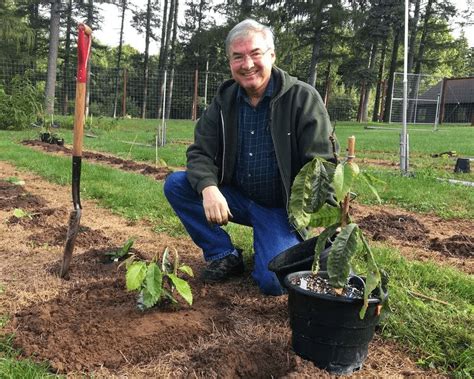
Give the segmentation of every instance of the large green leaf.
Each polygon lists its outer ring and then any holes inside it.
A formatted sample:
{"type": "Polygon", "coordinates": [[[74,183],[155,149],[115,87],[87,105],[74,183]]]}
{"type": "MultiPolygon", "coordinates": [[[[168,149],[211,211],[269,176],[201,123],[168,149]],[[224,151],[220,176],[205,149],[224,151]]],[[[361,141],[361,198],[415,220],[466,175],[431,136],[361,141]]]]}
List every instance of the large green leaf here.
{"type": "Polygon", "coordinates": [[[319,259],[322,251],[324,250],[327,240],[334,235],[337,229],[340,225],[341,224],[337,223],[333,225],[332,225],[327,228],[319,235],[316,243],[315,248],[314,258],[312,266],[312,272],[316,274],[319,270],[319,259]]]}
{"type": "Polygon", "coordinates": [[[170,248],[166,247],[163,253],[162,262],[162,272],[165,273],[173,272],[173,266],[170,260],[169,255],[169,249],[170,248]]]}
{"type": "Polygon", "coordinates": [[[336,198],[342,201],[346,195],[349,193],[355,178],[359,173],[359,167],[353,162],[346,162],[339,163],[336,168],[333,181],[333,185],[336,193],[336,198]]]}
{"type": "Polygon", "coordinates": [[[180,278],[173,274],[168,274],[168,278],[169,277],[173,283],[173,284],[178,292],[184,299],[189,305],[192,305],[193,299],[192,292],[190,287],[188,283],[184,280],[180,278]]]}
{"type": "Polygon", "coordinates": [[[317,212],[325,203],[328,196],[330,189],[330,179],[322,160],[320,158],[316,158],[312,161],[314,161],[313,175],[311,182],[311,191],[309,197],[309,202],[305,210],[306,212],[311,213],[317,212]]]}
{"type": "Polygon", "coordinates": [[[294,180],[291,191],[289,207],[289,212],[290,222],[294,224],[298,230],[307,226],[310,221],[310,213],[316,212],[326,201],[330,186],[329,176],[321,158],[316,157],[312,160],[304,165],[294,180]]]}
{"type": "Polygon", "coordinates": [[[376,263],[372,252],[368,243],[363,234],[360,228],[358,235],[362,243],[365,254],[367,266],[367,270],[366,281],[364,291],[364,304],[359,314],[359,315],[362,320],[365,316],[366,311],[368,307],[368,300],[369,296],[372,292],[378,286],[381,281],[381,275],[378,267],[376,263]]]}
{"type": "Polygon", "coordinates": [[[333,224],[340,222],[341,211],[339,207],[334,207],[327,205],[329,204],[324,204],[319,211],[311,216],[311,220],[309,224],[312,227],[326,227],[333,224]]]}
{"type": "Polygon", "coordinates": [[[289,206],[289,221],[298,229],[302,229],[306,227],[310,220],[310,215],[305,211],[308,202],[311,189],[311,177],[313,169],[313,160],[304,165],[294,180],[292,185],[289,206]]]}
{"type": "Polygon", "coordinates": [[[340,231],[335,240],[331,249],[331,252],[328,258],[328,266],[327,266],[329,278],[329,283],[336,288],[341,288],[345,286],[350,270],[350,263],[353,256],[356,252],[357,246],[357,240],[358,228],[356,224],[352,223],[347,225],[340,231]]]}
{"type": "Polygon", "coordinates": [[[147,270],[146,263],[139,261],[138,262],[134,262],[127,268],[126,277],[126,286],[128,290],[136,290],[140,288],[145,278],[147,270]]]}
{"type": "Polygon", "coordinates": [[[158,266],[155,262],[151,262],[148,266],[145,281],[145,286],[152,296],[159,298],[161,295],[163,284],[163,276],[162,272],[158,266]]]}

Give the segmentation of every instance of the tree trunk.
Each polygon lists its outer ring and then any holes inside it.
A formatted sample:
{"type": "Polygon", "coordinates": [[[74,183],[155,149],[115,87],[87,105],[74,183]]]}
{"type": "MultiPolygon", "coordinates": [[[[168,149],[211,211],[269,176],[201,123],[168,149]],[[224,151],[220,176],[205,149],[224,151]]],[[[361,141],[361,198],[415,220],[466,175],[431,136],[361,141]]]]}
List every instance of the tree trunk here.
{"type": "Polygon", "coordinates": [[[331,84],[330,81],[331,65],[331,61],[329,61],[327,67],[325,75],[325,83],[324,100],[325,107],[328,108],[329,99],[330,89],[331,84]]]}
{"type": "Polygon", "coordinates": [[[387,48],[386,46],[387,38],[385,37],[381,54],[381,59],[380,61],[377,82],[375,97],[373,114],[372,121],[376,122],[380,120],[380,114],[381,96],[383,89],[382,85],[385,62],[386,52],[387,48]]]}
{"type": "Polygon", "coordinates": [[[409,25],[410,31],[408,55],[407,70],[408,74],[412,72],[415,53],[415,48],[416,40],[418,29],[418,25],[420,10],[420,6],[421,0],[415,0],[415,8],[413,16],[409,25]]]}
{"type": "MultiPolygon", "coordinates": [[[[31,26],[34,31],[34,36],[32,52],[32,67],[34,72],[36,72],[36,60],[38,56],[38,49],[39,21],[38,23],[39,15],[39,6],[36,2],[29,5],[29,17],[31,26]]],[[[34,76],[33,78],[33,84],[37,84],[34,76]]]]}
{"type": "Polygon", "coordinates": [[[176,50],[177,30],[177,20],[178,12],[179,0],[174,0],[175,2],[174,12],[173,19],[173,31],[171,40],[170,53],[170,64],[169,66],[171,69],[170,85],[169,86],[167,106],[166,115],[166,119],[170,119],[171,106],[172,102],[173,88],[175,69],[176,50]]]}
{"type": "Polygon", "coordinates": [[[176,2],[175,0],[171,0],[169,13],[167,23],[166,34],[163,61],[163,67],[165,70],[168,68],[169,56],[170,46],[171,32],[173,24],[174,16],[175,10],[174,12],[176,2]]]}
{"type": "Polygon", "coordinates": [[[151,0],[148,0],[147,4],[146,23],[145,45],[144,60],[143,84],[143,97],[141,117],[144,119],[146,118],[147,90],[148,88],[149,68],[149,52],[150,36],[151,32],[150,28],[151,20],[151,0]]]}
{"type": "Polygon", "coordinates": [[[45,94],[45,110],[47,115],[54,115],[55,86],[56,82],[57,60],[59,41],[60,15],[60,10],[61,4],[60,0],[51,1],[50,33],[49,38],[49,43],[48,66],[46,83],[45,94]]]}
{"type": "Polygon", "coordinates": [[[421,74],[421,66],[423,59],[425,48],[426,39],[428,34],[428,25],[432,15],[433,11],[432,7],[433,3],[433,0],[428,0],[426,8],[425,16],[423,26],[418,52],[415,61],[416,62],[415,67],[414,74],[421,74]]]}
{"type": "Polygon", "coordinates": [[[311,61],[309,71],[308,82],[311,86],[316,87],[317,73],[317,68],[319,59],[319,55],[321,47],[321,30],[319,27],[316,31],[315,29],[314,41],[312,51],[311,61]]]}
{"type": "Polygon", "coordinates": [[[400,41],[401,29],[397,28],[394,32],[395,33],[393,42],[391,59],[388,82],[387,95],[385,101],[383,120],[385,122],[389,122],[391,110],[392,95],[394,74],[397,67],[398,49],[399,49],[400,41]]]}
{"type": "Polygon", "coordinates": [[[159,59],[158,68],[159,70],[163,70],[164,66],[164,52],[166,44],[166,37],[168,8],[168,4],[169,0],[164,0],[164,5],[162,21],[161,42],[160,46],[159,59]]]}
{"type": "Polygon", "coordinates": [[[119,43],[117,58],[116,75],[115,80],[114,99],[114,103],[113,116],[115,119],[117,114],[118,98],[118,87],[120,72],[121,61],[122,55],[123,35],[124,29],[124,23],[125,13],[127,6],[127,0],[122,0],[122,8],[121,25],[119,43]]]}
{"type": "MultiPolygon", "coordinates": [[[[363,106],[362,115],[362,121],[367,123],[368,119],[368,104],[372,87],[372,84],[367,84],[365,89],[363,106]]],[[[377,51],[378,49],[378,43],[376,40],[372,45],[371,50],[371,54],[370,54],[368,67],[370,71],[372,71],[375,65],[377,51]]]]}
{"type": "Polygon", "coordinates": [[[72,22],[72,0],[69,0],[68,3],[67,12],[66,35],[64,56],[63,69],[63,94],[62,98],[63,104],[62,114],[67,115],[68,111],[68,105],[69,81],[70,59],[71,36],[72,22]]]}

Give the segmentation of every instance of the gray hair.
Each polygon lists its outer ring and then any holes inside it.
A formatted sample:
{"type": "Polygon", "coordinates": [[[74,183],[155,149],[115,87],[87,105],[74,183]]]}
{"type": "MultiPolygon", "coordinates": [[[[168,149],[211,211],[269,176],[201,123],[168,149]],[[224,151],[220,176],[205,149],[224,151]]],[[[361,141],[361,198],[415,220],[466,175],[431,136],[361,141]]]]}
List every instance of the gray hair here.
{"type": "Polygon", "coordinates": [[[247,19],[234,26],[228,34],[225,42],[226,52],[228,56],[229,54],[230,46],[233,41],[239,38],[247,37],[250,33],[258,33],[262,34],[267,44],[268,48],[274,49],[274,36],[272,30],[268,27],[252,19],[247,19]]]}

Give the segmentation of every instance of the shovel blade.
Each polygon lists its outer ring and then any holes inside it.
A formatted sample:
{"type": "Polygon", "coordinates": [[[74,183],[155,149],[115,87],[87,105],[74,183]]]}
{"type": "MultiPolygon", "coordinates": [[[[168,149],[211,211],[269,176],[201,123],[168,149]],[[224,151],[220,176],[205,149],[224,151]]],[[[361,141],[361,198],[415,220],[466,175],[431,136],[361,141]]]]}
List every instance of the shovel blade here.
{"type": "Polygon", "coordinates": [[[60,272],[60,277],[64,278],[68,272],[72,256],[77,235],[79,231],[79,228],[81,216],[81,209],[79,208],[72,211],[69,216],[67,238],[65,246],[63,255],[63,259],[60,272]]]}

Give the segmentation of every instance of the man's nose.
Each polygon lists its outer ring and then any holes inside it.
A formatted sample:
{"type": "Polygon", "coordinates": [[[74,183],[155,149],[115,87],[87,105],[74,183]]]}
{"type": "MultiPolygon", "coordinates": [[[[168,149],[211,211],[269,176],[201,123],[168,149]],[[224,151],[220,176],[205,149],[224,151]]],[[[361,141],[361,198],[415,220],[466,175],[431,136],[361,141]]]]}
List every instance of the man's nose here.
{"type": "Polygon", "coordinates": [[[254,65],[254,63],[252,59],[249,55],[244,55],[243,58],[242,67],[245,69],[249,69],[253,67],[254,65]]]}

